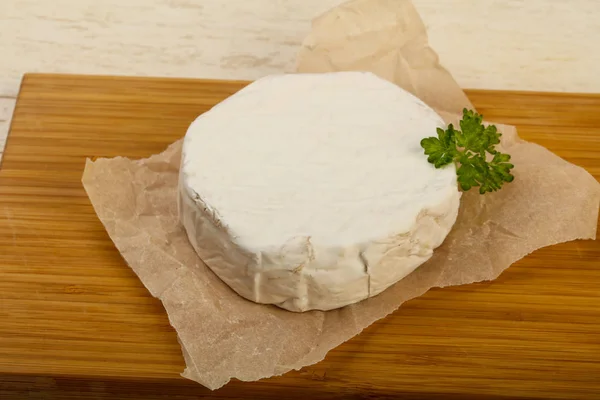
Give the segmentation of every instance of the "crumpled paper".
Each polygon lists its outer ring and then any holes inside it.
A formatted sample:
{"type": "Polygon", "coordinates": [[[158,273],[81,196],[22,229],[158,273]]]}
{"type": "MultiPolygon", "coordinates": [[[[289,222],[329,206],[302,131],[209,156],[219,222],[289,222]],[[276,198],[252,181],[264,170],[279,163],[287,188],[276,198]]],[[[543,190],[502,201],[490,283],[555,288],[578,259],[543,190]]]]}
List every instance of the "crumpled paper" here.
{"type": "MultiPolygon", "coordinates": [[[[513,156],[515,181],[498,192],[481,196],[475,191],[464,193],[457,222],[444,243],[426,264],[378,296],[341,309],[325,312],[292,313],[273,306],[255,304],[240,297],[216,277],[196,255],[178,221],[176,197],[181,141],[176,142],[161,154],[138,161],[122,158],[87,160],[82,181],[96,212],[121,254],[151,293],[162,301],[180,342],[187,367],[182,375],[212,389],[220,388],[232,378],[250,382],[320,362],[328,351],[358,334],[369,325],[397,309],[403,302],[421,295],[431,288],[465,284],[494,279],[513,263],[538,248],[570,240],[595,238],[600,200],[600,184],[583,169],[567,162],[540,146],[520,140],[514,127],[497,125],[503,134],[501,148],[513,156]]],[[[369,70],[406,88],[437,109],[450,123],[461,109],[472,106],[450,75],[439,65],[436,55],[428,46],[424,26],[409,0],[357,0],[336,8],[317,20],[300,53],[299,72],[320,72],[340,70],[369,70]]]]}
{"type": "Polygon", "coordinates": [[[370,71],[416,95],[427,104],[439,111],[461,114],[464,107],[472,108],[471,104],[448,71],[441,66],[437,54],[429,47],[427,34],[425,26],[410,0],[355,0],[341,5],[315,20],[311,32],[305,40],[299,54],[297,68],[299,72],[370,71]]]}

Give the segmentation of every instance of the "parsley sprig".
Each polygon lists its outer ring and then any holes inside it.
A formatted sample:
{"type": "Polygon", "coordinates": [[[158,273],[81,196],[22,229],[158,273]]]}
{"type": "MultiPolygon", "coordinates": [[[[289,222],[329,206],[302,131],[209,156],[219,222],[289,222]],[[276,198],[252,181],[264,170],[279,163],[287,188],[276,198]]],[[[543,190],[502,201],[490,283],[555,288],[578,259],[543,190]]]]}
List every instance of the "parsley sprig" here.
{"type": "Polygon", "coordinates": [[[457,164],[457,180],[462,190],[467,191],[474,187],[479,187],[479,192],[483,194],[499,190],[505,182],[511,182],[515,179],[510,170],[515,166],[509,162],[512,156],[496,151],[495,146],[500,143],[501,134],[494,125],[483,126],[483,116],[473,111],[464,109],[460,126],[461,130],[456,130],[451,123],[446,130],[439,128],[437,130],[438,137],[430,137],[422,140],[421,145],[424,149],[430,163],[434,164],[435,168],[440,168],[453,162],[457,164]]]}

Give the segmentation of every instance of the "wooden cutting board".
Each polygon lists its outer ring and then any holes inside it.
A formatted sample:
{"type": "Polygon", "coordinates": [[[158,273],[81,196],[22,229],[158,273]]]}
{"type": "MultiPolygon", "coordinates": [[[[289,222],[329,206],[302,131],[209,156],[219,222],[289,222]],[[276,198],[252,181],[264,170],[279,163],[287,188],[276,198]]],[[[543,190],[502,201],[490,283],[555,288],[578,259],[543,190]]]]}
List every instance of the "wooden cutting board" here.
{"type": "MultiPolygon", "coordinates": [[[[0,173],[0,398],[6,398],[189,399],[205,396],[216,398],[361,398],[383,396],[409,398],[550,398],[592,398],[600,395],[600,241],[573,242],[543,249],[517,263],[494,282],[435,290],[402,306],[396,313],[366,329],[363,333],[331,352],[323,362],[283,376],[252,383],[233,382],[215,393],[177,376],[185,367],[176,336],[159,301],[151,297],[119,255],[95,215],[80,183],[85,157],[145,157],[158,152],[183,135],[194,117],[243,87],[246,83],[187,80],[41,75],[27,75],[24,80],[0,173]]],[[[488,120],[518,125],[521,137],[542,144],[600,178],[600,96],[502,92],[468,91],[469,97],[488,120]]]]}

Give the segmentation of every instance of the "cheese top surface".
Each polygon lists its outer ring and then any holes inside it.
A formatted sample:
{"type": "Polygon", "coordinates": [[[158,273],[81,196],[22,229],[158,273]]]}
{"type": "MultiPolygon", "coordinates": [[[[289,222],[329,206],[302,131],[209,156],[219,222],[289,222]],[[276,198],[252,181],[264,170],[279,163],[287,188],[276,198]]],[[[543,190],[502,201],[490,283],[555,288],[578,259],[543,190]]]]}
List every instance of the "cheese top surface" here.
{"type": "Polygon", "coordinates": [[[189,193],[197,197],[235,241],[243,246],[259,250],[277,247],[294,238],[307,237],[314,245],[337,246],[372,241],[410,230],[421,210],[437,206],[440,201],[457,192],[455,166],[437,169],[427,161],[420,144],[421,139],[436,135],[436,128],[444,126],[443,120],[419,99],[396,86],[369,73],[345,72],[344,73],[283,75],[264,78],[252,84],[199,117],[190,127],[185,138],[182,165],[182,178],[189,193]]]}

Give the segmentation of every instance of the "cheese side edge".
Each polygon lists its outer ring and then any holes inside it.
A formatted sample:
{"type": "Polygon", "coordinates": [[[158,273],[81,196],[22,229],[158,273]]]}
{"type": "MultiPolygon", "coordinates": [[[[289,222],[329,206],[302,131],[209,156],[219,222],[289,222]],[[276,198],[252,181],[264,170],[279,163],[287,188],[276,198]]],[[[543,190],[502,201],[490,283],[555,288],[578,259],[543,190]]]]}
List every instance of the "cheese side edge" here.
{"type": "Polygon", "coordinates": [[[301,312],[312,310],[331,310],[355,303],[379,294],[392,285],[407,276],[431,257],[435,248],[440,246],[457,219],[460,191],[448,192],[447,197],[442,199],[437,207],[425,210],[418,216],[411,230],[407,232],[398,232],[394,235],[365,243],[357,243],[341,248],[320,248],[312,245],[309,237],[294,238],[281,247],[257,252],[243,247],[232,239],[225,226],[203,203],[199,196],[194,196],[180,183],[179,189],[180,205],[180,218],[196,252],[212,271],[231,288],[241,296],[256,303],[273,304],[290,311],[301,312]]]}

